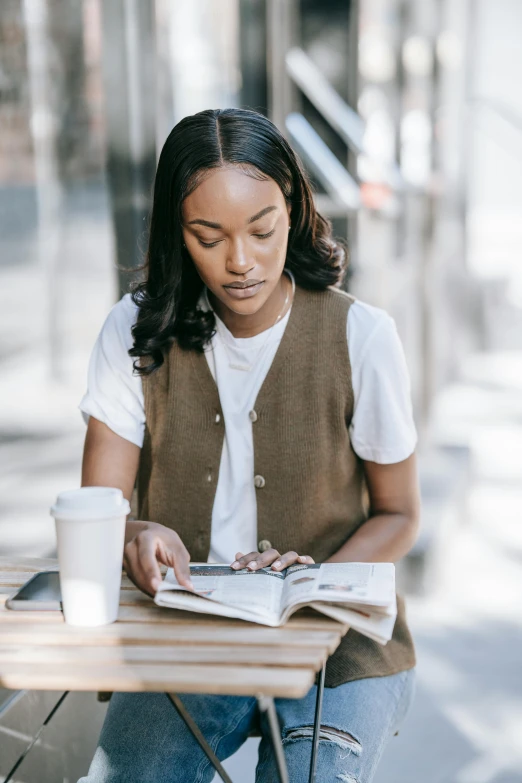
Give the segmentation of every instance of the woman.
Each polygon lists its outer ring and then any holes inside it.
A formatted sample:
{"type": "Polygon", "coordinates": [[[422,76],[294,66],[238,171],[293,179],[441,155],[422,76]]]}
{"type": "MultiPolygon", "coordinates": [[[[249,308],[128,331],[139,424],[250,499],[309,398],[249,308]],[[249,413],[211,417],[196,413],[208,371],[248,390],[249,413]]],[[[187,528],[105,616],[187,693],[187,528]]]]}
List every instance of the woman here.
{"type": "MultiPolygon", "coordinates": [[[[332,237],[330,225],[315,211],[310,186],[292,149],[269,120],[249,110],[205,111],[182,120],[169,135],[160,157],[155,184],[146,280],[112,309],[95,346],[89,370],[89,389],[80,407],[89,420],[84,454],[83,485],[116,485],[129,499],[137,482],[140,521],[128,520],[124,561],[126,571],[138,587],[153,595],[161,578],[158,562],[173,567],[179,582],[191,588],[188,560],[230,563],[231,569],[270,567],[277,571],[295,562],[396,561],[408,552],[416,536],[418,511],[414,429],[404,357],[392,320],[382,311],[359,302],[337,289],[345,270],[345,253],[332,237]]],[[[370,781],[387,739],[396,731],[411,701],[415,658],[401,600],[393,638],[384,648],[351,630],[327,663],[317,780],[370,781]]],[[[163,694],[114,694],[86,783],[211,781],[213,770],[163,694]]],[[[241,746],[258,721],[256,702],[251,698],[185,695],[183,700],[221,759],[241,746]]],[[[316,686],[302,701],[276,700],[291,782],[307,781],[316,686]]],[[[267,732],[263,723],[257,781],[277,780],[267,732]]]]}

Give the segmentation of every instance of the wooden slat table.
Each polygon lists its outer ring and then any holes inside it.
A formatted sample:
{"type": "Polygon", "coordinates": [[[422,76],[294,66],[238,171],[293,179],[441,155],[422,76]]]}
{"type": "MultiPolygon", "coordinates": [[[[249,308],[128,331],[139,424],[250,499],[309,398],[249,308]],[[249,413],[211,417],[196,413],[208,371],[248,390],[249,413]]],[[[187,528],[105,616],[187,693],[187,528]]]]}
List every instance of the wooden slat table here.
{"type": "MultiPolygon", "coordinates": [[[[11,689],[98,691],[167,692],[186,723],[190,720],[175,692],[257,696],[261,709],[267,710],[282,781],[286,774],[273,697],[301,698],[307,693],[320,671],[316,717],[318,730],[326,659],[336,648],[347,629],[345,625],[309,610],[303,610],[290,619],[283,628],[270,628],[238,620],[214,617],[158,607],[123,575],[119,618],[116,623],[98,628],[78,628],[66,625],[61,612],[12,611],[5,607],[5,600],[36,572],[59,568],[56,559],[0,558],[0,686],[11,689]]],[[[224,780],[230,780],[209,747],[202,746],[224,780]]],[[[315,776],[315,769],[311,769],[311,781],[315,776]]]]}

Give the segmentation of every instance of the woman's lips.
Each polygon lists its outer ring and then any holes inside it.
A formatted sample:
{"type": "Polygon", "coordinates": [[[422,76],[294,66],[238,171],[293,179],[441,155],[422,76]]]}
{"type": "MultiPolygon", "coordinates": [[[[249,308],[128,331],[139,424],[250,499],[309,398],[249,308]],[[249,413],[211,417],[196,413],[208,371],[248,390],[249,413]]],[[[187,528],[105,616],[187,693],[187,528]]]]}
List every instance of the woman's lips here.
{"type": "Polygon", "coordinates": [[[226,284],[224,287],[227,292],[232,298],[237,299],[241,299],[248,298],[253,296],[260,290],[264,283],[264,281],[260,281],[249,284],[245,287],[227,286],[226,284]]]}

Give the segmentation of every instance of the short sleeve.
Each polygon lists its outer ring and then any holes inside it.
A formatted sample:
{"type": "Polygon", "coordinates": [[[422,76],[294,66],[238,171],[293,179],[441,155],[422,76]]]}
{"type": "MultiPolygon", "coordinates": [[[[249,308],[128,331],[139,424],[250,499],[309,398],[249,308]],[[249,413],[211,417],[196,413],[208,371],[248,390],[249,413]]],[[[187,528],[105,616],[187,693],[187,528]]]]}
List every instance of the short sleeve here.
{"type": "Polygon", "coordinates": [[[127,354],[133,343],[131,329],[136,319],[137,309],[128,293],[111,310],[94,345],[89,364],[87,390],[80,403],[79,407],[86,421],[92,416],[106,424],[115,433],[141,447],[143,443],[145,420],[143,392],[141,377],[133,372],[133,359],[127,354]]]}
{"type": "Polygon", "coordinates": [[[417,438],[412,409],[410,380],[402,345],[393,319],[382,310],[356,301],[349,310],[347,331],[354,397],[354,412],[350,428],[350,435],[353,448],[361,459],[383,464],[397,463],[409,457],[415,449],[417,438]]]}

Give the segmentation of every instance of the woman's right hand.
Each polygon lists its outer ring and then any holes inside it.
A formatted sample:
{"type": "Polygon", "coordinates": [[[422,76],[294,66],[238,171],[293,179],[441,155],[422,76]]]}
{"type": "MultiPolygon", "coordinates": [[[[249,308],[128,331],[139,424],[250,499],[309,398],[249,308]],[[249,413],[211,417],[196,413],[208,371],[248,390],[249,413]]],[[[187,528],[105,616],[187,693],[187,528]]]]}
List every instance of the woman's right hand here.
{"type": "Polygon", "coordinates": [[[190,556],[179,535],[174,531],[157,522],[127,522],[128,527],[136,527],[137,532],[128,539],[124,549],[123,565],[128,576],[137,587],[146,593],[153,596],[162,580],[159,563],[172,567],[180,585],[193,589],[189,568],[190,556]]]}

